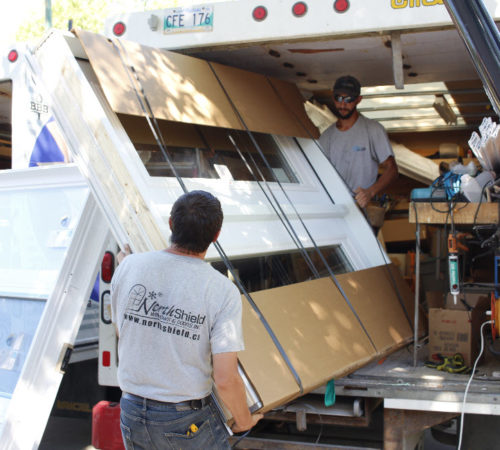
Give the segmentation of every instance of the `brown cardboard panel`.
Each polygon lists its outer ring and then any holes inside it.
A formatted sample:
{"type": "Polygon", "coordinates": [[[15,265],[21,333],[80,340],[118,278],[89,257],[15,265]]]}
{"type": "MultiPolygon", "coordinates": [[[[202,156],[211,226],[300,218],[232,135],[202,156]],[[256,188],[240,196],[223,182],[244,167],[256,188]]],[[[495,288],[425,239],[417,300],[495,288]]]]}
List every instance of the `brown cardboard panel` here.
{"type": "Polygon", "coordinates": [[[313,124],[306,112],[304,105],[305,102],[296,85],[273,77],[268,77],[268,80],[273,86],[281,100],[286,106],[286,107],[299,122],[307,136],[314,139],[318,139],[320,135],[318,128],[313,124]]]}
{"type": "MultiPolygon", "coordinates": [[[[389,348],[396,346],[405,342],[413,335],[413,331],[400,303],[390,275],[388,266],[380,266],[370,269],[339,275],[338,279],[344,290],[347,297],[351,302],[360,319],[368,332],[376,347],[378,352],[384,352],[389,348]]],[[[401,296],[408,294],[404,291],[400,292],[401,296]]],[[[411,317],[408,310],[408,317],[411,317]]],[[[406,300],[410,303],[410,299],[406,300]]]]}
{"type": "Polygon", "coordinates": [[[299,388],[292,374],[257,314],[252,308],[244,296],[242,296],[243,310],[243,327],[245,346],[245,350],[238,353],[239,361],[263,402],[265,412],[301,394],[299,388]]]}
{"type": "Polygon", "coordinates": [[[79,30],[75,33],[81,41],[108,101],[115,112],[143,117],[144,113],[136,91],[144,90],[154,115],[158,119],[240,130],[244,128],[226,95],[225,89],[250,130],[264,133],[303,137],[317,136],[318,132],[307,117],[303,105],[303,98],[295,86],[282,81],[276,83],[276,88],[262,75],[218,64],[212,64],[224,87],[222,87],[206,61],[188,56],[144,46],[124,40],[110,40],[103,36],[79,30]],[[132,71],[126,69],[131,66],[135,68],[140,85],[132,71]],[[284,94],[283,101],[277,94],[278,90],[284,94]]]}
{"type": "Polygon", "coordinates": [[[140,80],[155,116],[160,119],[230,128],[241,129],[241,126],[231,106],[207,62],[191,57],[144,46],[124,40],[111,42],[103,36],[79,30],[77,35],[81,42],[110,104],[115,112],[144,116],[143,111],[138,100],[132,82],[140,90],[133,74],[125,69],[123,60],[127,66],[133,66],[140,80]]]}
{"type": "MultiPolygon", "coordinates": [[[[339,281],[377,348],[373,347],[354,314],[345,301],[330,277],[252,293],[252,298],[271,327],[301,379],[305,394],[331,379],[345,376],[376,358],[382,357],[410,341],[414,334],[397,298],[393,282],[397,286],[411,318],[413,317],[412,294],[396,268],[390,265],[339,275],[339,281]],[[389,270],[394,279],[390,279],[389,270]]],[[[246,350],[239,353],[240,362],[263,401],[264,412],[301,395],[292,374],[257,315],[243,296],[243,324],[246,350]]]]}
{"type": "Polygon", "coordinates": [[[275,90],[265,76],[239,69],[215,63],[211,64],[243,119],[247,127],[253,131],[289,136],[304,137],[311,137],[293,115],[278,96],[275,90]]]}
{"type": "MultiPolygon", "coordinates": [[[[323,278],[302,283],[251,293],[252,297],[265,317],[287,353],[289,358],[300,377],[305,391],[309,391],[319,384],[323,383],[350,368],[354,370],[360,366],[360,361],[368,362],[376,353],[354,315],[329,278],[323,278]]],[[[266,366],[265,371],[267,381],[271,377],[266,366]]],[[[246,345],[254,345],[251,335],[246,345]]],[[[245,370],[249,373],[248,367],[244,364],[245,370]]],[[[264,365],[261,359],[257,364],[264,365]]]]}

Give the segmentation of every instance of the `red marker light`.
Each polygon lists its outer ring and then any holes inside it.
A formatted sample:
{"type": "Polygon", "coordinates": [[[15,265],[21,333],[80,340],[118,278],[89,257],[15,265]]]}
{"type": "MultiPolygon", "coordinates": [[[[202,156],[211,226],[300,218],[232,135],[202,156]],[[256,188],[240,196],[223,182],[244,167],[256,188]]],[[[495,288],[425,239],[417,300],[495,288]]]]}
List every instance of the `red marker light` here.
{"type": "Polygon", "coordinates": [[[336,12],[341,13],[346,12],[349,8],[349,0],[335,0],[333,7],[336,12]]]}
{"type": "Polygon", "coordinates": [[[267,17],[267,9],[263,6],[259,6],[255,7],[252,13],[253,19],[257,21],[262,21],[266,19],[267,17]]]}
{"type": "Polygon", "coordinates": [[[124,23],[122,22],[117,22],[113,27],[113,32],[116,36],[120,36],[123,35],[126,29],[126,27],[124,23]]]}
{"type": "Polygon", "coordinates": [[[15,62],[18,58],[18,52],[15,50],[11,50],[8,54],[8,59],[11,63],[15,62]]]}
{"type": "Polygon", "coordinates": [[[293,5],[292,10],[293,15],[297,17],[300,17],[305,15],[307,11],[307,4],[303,2],[298,2],[293,5]]]}
{"type": "Polygon", "coordinates": [[[102,365],[105,367],[109,367],[110,365],[111,360],[111,356],[109,351],[103,351],[102,354],[102,365]]]}
{"type": "Polygon", "coordinates": [[[106,252],[103,258],[101,265],[101,277],[104,282],[109,283],[110,283],[114,272],[114,257],[112,253],[108,251],[109,252],[106,252]]]}

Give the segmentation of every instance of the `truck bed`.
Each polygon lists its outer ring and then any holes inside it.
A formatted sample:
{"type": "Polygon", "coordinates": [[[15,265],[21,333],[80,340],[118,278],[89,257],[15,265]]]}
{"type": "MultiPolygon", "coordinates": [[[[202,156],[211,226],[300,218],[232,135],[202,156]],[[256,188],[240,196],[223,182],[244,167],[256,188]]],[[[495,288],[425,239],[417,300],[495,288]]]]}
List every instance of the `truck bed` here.
{"type": "MultiPolygon", "coordinates": [[[[454,374],[426,367],[424,364],[428,356],[427,344],[420,347],[417,355],[418,362],[416,367],[413,366],[413,344],[392,354],[385,359],[371,364],[360,369],[348,376],[336,381],[336,394],[340,396],[356,396],[384,398],[385,408],[445,411],[460,411],[470,374],[454,374]]],[[[475,376],[470,386],[466,401],[467,405],[466,411],[471,413],[492,414],[500,414],[499,402],[500,398],[500,359],[486,349],[483,360],[477,367],[475,376]]]]}

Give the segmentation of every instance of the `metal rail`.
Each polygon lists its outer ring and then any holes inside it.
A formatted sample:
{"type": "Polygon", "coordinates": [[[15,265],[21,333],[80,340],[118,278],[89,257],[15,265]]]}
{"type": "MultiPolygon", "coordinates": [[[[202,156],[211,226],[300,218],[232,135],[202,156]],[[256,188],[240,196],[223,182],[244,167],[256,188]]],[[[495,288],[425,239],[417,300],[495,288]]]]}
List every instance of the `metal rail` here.
{"type": "Polygon", "coordinates": [[[445,5],[459,33],[465,44],[491,103],[497,114],[500,115],[500,35],[494,22],[481,0],[444,0],[445,5]]]}

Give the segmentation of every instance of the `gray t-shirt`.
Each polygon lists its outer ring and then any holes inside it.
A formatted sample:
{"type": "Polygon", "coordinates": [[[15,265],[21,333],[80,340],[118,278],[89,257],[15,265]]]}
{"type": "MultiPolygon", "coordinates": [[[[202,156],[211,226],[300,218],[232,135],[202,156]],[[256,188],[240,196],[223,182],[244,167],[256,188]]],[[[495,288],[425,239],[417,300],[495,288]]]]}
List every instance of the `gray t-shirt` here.
{"type": "Polygon", "coordinates": [[[379,123],[360,114],[357,121],[349,130],[343,131],[338,130],[335,123],[323,132],[319,140],[325,154],[349,187],[353,192],[359,187],[366,189],[376,182],[378,171],[378,165],[394,154],[385,129],[379,123]]]}
{"type": "Polygon", "coordinates": [[[112,280],[111,298],[112,318],[119,331],[118,352],[119,359],[118,380],[122,391],[163,402],[176,402],[206,397],[212,390],[212,354],[244,350],[241,322],[242,309],[240,292],[232,282],[201,259],[173,254],[164,250],[128,255],[118,267],[112,280]]]}

